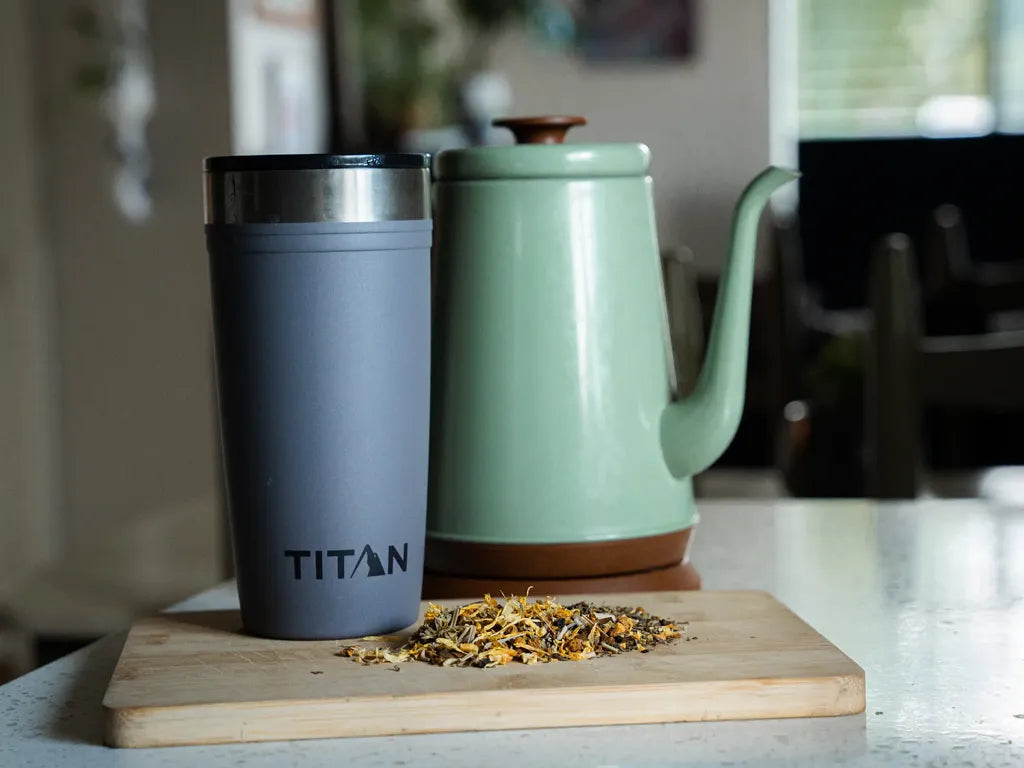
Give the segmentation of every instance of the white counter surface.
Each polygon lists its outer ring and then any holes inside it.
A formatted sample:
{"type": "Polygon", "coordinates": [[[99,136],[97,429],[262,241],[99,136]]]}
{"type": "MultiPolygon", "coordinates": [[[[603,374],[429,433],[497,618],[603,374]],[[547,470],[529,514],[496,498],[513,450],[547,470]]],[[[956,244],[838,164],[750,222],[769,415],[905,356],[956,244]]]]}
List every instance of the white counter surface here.
{"type": "MultiPolygon", "coordinates": [[[[118,751],[101,746],[101,699],[125,636],[116,634],[0,688],[0,767],[41,766],[320,766],[503,766],[736,765],[747,761],[760,766],[806,765],[919,766],[1024,766],[1024,510],[973,501],[923,501],[901,504],[830,501],[704,502],[693,557],[708,589],[757,588],[771,591],[866,669],[868,710],[862,715],[832,718],[470,733],[118,751]]],[[[193,597],[174,609],[217,609],[238,605],[231,585],[226,585],[193,597]]]]}

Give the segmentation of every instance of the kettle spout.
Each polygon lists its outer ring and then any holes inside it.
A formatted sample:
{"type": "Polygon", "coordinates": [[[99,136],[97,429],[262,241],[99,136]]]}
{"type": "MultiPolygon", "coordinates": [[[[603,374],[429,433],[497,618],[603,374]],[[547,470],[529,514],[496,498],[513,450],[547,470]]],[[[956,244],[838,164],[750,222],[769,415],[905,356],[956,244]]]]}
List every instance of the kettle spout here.
{"type": "Polygon", "coordinates": [[[723,268],[705,360],[693,392],[685,399],[668,405],[662,415],[660,427],[661,444],[666,464],[674,477],[686,477],[704,470],[720,457],[732,440],[738,427],[744,404],[750,317],[755,260],[755,247],[760,213],[772,193],[779,187],[797,178],[800,173],[770,166],[760,174],[747,186],[737,203],[732,224],[731,249],[723,268]]]}

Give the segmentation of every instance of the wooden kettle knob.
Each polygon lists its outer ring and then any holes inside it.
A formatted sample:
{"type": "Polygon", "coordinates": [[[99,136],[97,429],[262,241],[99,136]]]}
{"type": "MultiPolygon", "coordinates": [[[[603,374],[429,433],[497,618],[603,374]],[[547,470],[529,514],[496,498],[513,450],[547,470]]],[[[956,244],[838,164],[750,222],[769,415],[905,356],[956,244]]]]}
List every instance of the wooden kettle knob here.
{"type": "Polygon", "coordinates": [[[567,131],[573,127],[587,124],[585,118],[578,116],[540,116],[538,117],[506,118],[493,120],[493,125],[497,127],[506,127],[512,131],[516,139],[517,144],[562,144],[567,131]]]}

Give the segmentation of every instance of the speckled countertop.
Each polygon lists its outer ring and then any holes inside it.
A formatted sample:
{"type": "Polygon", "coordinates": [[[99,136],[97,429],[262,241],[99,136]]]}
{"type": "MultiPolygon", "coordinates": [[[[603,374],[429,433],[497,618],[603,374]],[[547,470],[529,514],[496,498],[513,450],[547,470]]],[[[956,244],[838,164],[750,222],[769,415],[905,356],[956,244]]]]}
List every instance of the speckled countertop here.
{"type": "MultiPolygon", "coordinates": [[[[866,669],[869,707],[863,715],[832,718],[517,731],[114,751],[101,745],[101,699],[124,637],[113,636],[0,688],[0,766],[247,766],[318,765],[501,766],[732,765],[748,762],[761,766],[821,766],[835,764],[871,766],[1024,766],[1024,509],[970,501],[921,501],[903,504],[829,501],[705,502],[693,556],[708,588],[762,588],[775,594],[866,669]]],[[[197,596],[175,608],[191,609],[227,608],[237,603],[232,588],[224,586],[197,596]]]]}

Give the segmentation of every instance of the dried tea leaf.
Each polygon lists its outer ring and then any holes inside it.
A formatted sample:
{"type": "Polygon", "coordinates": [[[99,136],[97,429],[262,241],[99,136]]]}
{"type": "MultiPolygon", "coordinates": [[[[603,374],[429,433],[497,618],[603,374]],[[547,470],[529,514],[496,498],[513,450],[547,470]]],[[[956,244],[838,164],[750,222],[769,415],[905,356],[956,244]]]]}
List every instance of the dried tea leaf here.
{"type": "MultiPolygon", "coordinates": [[[[649,614],[642,608],[600,606],[582,602],[566,606],[549,597],[531,603],[524,597],[507,597],[502,605],[488,593],[481,601],[451,608],[429,603],[422,625],[405,643],[396,648],[346,646],[337,654],[367,664],[419,661],[441,666],[490,668],[516,661],[529,665],[554,661],[577,661],[632,651],[649,652],[653,646],[677,640],[681,635],[676,622],[649,614]]],[[[396,636],[382,636],[390,640],[396,636]]]]}

